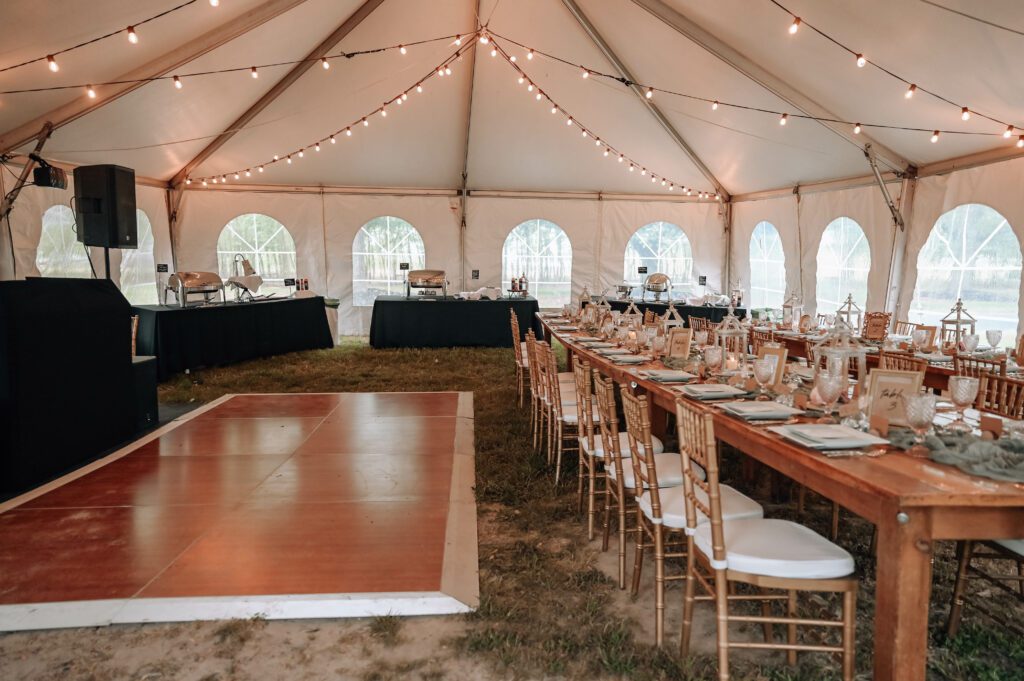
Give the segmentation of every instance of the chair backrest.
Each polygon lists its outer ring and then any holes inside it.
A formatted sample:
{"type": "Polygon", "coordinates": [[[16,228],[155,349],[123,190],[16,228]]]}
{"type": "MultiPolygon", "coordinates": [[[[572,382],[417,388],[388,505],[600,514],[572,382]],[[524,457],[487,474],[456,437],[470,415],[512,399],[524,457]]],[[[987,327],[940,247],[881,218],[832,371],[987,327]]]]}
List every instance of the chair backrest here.
{"type": "Polygon", "coordinates": [[[684,477],[684,493],[686,510],[687,534],[692,534],[704,519],[710,522],[712,534],[713,561],[720,564],[725,561],[725,549],[722,516],[717,449],[711,412],[694,403],[680,398],[676,400],[676,417],[684,477]],[[696,474],[695,463],[704,469],[704,476],[696,474]],[[705,494],[698,496],[697,490],[702,490],[705,494]]]}
{"type": "Polygon", "coordinates": [[[923,373],[927,371],[928,363],[926,359],[916,357],[913,352],[888,352],[884,350],[880,350],[879,355],[879,368],[887,370],[918,371],[923,373]]]}
{"type": "Polygon", "coordinates": [[[628,385],[622,384],[620,388],[634,473],[634,488],[638,494],[645,493],[650,494],[652,517],[656,522],[662,518],[657,472],[652,441],[647,397],[634,395],[628,391],[628,385]]]}
{"type": "Polygon", "coordinates": [[[645,309],[643,316],[643,324],[646,325],[654,323],[656,316],[654,312],[649,309],[645,309]]]}
{"type": "Polygon", "coordinates": [[[755,330],[751,330],[751,338],[752,354],[757,355],[762,346],[767,343],[774,343],[775,339],[774,332],[770,330],[765,331],[755,330]]]}
{"type": "Polygon", "coordinates": [[[862,331],[862,337],[868,340],[882,341],[886,339],[890,322],[892,316],[890,312],[868,312],[864,315],[862,331]]]}
{"type": "Polygon", "coordinates": [[[557,358],[551,346],[542,342],[542,346],[544,349],[546,372],[545,376],[547,382],[546,395],[548,399],[556,420],[560,420],[563,416],[561,388],[558,376],[559,373],[558,368],[557,358]]]}
{"type": "Polygon", "coordinates": [[[605,466],[610,462],[615,472],[617,482],[621,484],[624,479],[623,474],[623,465],[617,414],[615,404],[615,384],[611,378],[603,376],[595,370],[593,374],[594,391],[600,423],[599,430],[602,444],[601,448],[605,454],[605,466]]]}
{"type": "Polygon", "coordinates": [[[957,375],[979,377],[986,372],[995,374],[999,376],[1006,376],[1007,368],[1007,358],[1004,356],[998,359],[986,359],[957,354],[954,357],[954,373],[957,375]]]}
{"type": "Polygon", "coordinates": [[[595,451],[595,427],[593,415],[593,396],[591,388],[591,370],[590,365],[578,356],[574,356],[573,369],[576,397],[577,420],[579,437],[585,440],[590,453],[595,451]]]}
{"type": "Polygon", "coordinates": [[[1018,341],[1014,353],[1014,357],[1018,359],[1018,365],[1024,358],[1024,333],[1018,339],[1018,341]]]}
{"type": "Polygon", "coordinates": [[[826,361],[825,357],[815,352],[815,341],[805,340],[804,343],[804,355],[808,367],[814,369],[820,366],[825,366],[826,361]]]}
{"type": "Polygon", "coordinates": [[[705,330],[709,330],[709,322],[706,318],[689,315],[688,319],[689,327],[695,331],[705,330]]]}
{"type": "Polygon", "coordinates": [[[916,324],[907,321],[897,320],[894,325],[893,333],[900,336],[911,336],[916,329],[916,324]]]}
{"type": "Polygon", "coordinates": [[[521,341],[522,338],[518,321],[518,317],[513,309],[510,309],[510,325],[512,337],[512,343],[516,364],[523,368],[524,365],[521,341]]]}
{"type": "Polygon", "coordinates": [[[1017,420],[1024,418],[1024,380],[1002,376],[997,376],[990,373],[983,373],[980,378],[976,406],[977,410],[995,413],[1005,417],[1017,420]]]}
{"type": "Polygon", "coordinates": [[[943,328],[941,333],[943,344],[954,344],[959,343],[961,332],[956,328],[943,328]]]}
{"type": "Polygon", "coordinates": [[[542,401],[546,401],[550,399],[550,388],[548,355],[550,352],[550,347],[546,341],[535,341],[534,345],[537,368],[537,379],[540,386],[540,391],[539,396],[542,401]]]}
{"type": "Polygon", "coordinates": [[[537,349],[537,341],[533,333],[526,333],[526,350],[527,366],[530,390],[532,395],[539,399],[543,398],[543,382],[541,379],[541,369],[537,349]]]}

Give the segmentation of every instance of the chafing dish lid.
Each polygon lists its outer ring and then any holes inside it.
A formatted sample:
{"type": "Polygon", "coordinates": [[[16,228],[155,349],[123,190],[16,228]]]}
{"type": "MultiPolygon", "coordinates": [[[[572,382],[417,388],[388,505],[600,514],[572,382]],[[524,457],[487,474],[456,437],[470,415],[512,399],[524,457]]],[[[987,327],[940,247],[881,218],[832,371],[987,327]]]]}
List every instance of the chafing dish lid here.
{"type": "Polygon", "coordinates": [[[446,279],[444,270],[425,269],[421,270],[410,270],[408,273],[408,282],[411,287],[424,288],[440,288],[445,285],[446,279]]]}
{"type": "Polygon", "coordinates": [[[189,289],[216,288],[224,286],[221,278],[218,274],[210,272],[184,271],[171,274],[168,280],[168,287],[177,288],[179,284],[189,289]]]}
{"type": "Polygon", "coordinates": [[[644,283],[644,288],[649,291],[654,292],[664,292],[668,290],[670,283],[670,279],[668,275],[663,273],[655,273],[648,275],[644,283]]]}

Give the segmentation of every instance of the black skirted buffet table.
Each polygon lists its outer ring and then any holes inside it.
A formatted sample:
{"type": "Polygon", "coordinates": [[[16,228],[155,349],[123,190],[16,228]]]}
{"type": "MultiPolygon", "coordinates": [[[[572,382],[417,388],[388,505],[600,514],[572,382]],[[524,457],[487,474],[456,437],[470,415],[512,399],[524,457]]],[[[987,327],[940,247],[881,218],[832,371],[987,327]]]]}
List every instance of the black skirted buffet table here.
{"type": "Polygon", "coordinates": [[[480,346],[487,347],[511,347],[510,309],[515,310],[522,335],[532,329],[540,335],[543,330],[535,313],[540,309],[537,300],[533,297],[475,301],[450,298],[438,299],[407,299],[401,296],[380,296],[374,303],[370,331],[370,345],[375,348],[480,346]]]}
{"type": "Polygon", "coordinates": [[[132,307],[133,313],[139,316],[137,350],[140,355],[155,355],[157,359],[157,373],[160,380],[187,369],[215,366],[295,351],[333,347],[333,343],[322,296],[306,298],[218,304],[206,306],[175,307],[154,305],[132,307]]]}
{"type": "MultiPolygon", "coordinates": [[[[689,316],[707,319],[713,323],[720,323],[728,313],[728,308],[723,306],[696,306],[676,303],[675,308],[679,314],[689,326],[689,316]]],[[[664,315],[668,308],[667,303],[650,301],[646,302],[635,301],[636,307],[644,314],[648,309],[658,315],[664,315]]],[[[617,300],[610,300],[609,303],[614,310],[625,311],[629,305],[629,301],[617,300]]],[[[733,311],[736,317],[743,318],[747,311],[743,308],[737,308],[733,311]]]]}

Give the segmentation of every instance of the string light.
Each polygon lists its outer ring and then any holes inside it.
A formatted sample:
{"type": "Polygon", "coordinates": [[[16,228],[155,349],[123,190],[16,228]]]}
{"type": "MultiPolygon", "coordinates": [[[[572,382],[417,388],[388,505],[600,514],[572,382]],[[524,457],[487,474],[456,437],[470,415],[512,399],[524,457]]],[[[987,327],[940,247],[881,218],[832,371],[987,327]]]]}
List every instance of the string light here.
{"type": "Polygon", "coordinates": [[[234,179],[238,180],[239,178],[240,180],[240,174],[236,172],[235,174],[234,172],[234,179]]]}
{"type": "Polygon", "coordinates": [[[623,154],[619,154],[617,161],[621,164],[624,160],[624,156],[623,154]]]}
{"type": "Polygon", "coordinates": [[[263,173],[264,171],[264,167],[265,166],[262,165],[258,166],[258,171],[259,173],[263,173]]]}
{"type": "Polygon", "coordinates": [[[572,117],[568,117],[570,118],[567,118],[566,123],[567,126],[572,126],[573,122],[573,121],[572,117]]]}
{"type": "Polygon", "coordinates": [[[332,134],[329,139],[331,144],[336,144],[336,139],[334,134],[332,134]]]}
{"type": "Polygon", "coordinates": [[[534,57],[534,52],[531,48],[527,53],[527,59],[531,61],[534,57]]]}
{"type": "Polygon", "coordinates": [[[247,177],[251,177],[251,173],[250,169],[247,169],[245,172],[245,176],[247,177]]]}
{"type": "Polygon", "coordinates": [[[1018,139],[1016,146],[1019,148],[1024,148],[1024,135],[1020,135],[1018,139]]]}
{"type": "Polygon", "coordinates": [[[498,53],[496,49],[492,49],[490,53],[490,55],[492,58],[497,56],[498,53]]]}
{"type": "Polygon", "coordinates": [[[213,7],[218,7],[220,3],[220,0],[209,0],[209,4],[213,7]]]}
{"type": "Polygon", "coordinates": [[[462,40],[461,35],[457,35],[455,39],[454,43],[457,47],[462,45],[462,40]]]}
{"type": "Polygon", "coordinates": [[[854,134],[860,135],[862,129],[860,123],[856,123],[853,129],[854,134]]]}
{"type": "Polygon", "coordinates": [[[127,32],[127,37],[128,41],[132,44],[137,44],[139,39],[137,34],[133,26],[128,26],[126,30],[127,32]]]}
{"type": "Polygon", "coordinates": [[[403,55],[407,54],[407,50],[404,45],[399,45],[399,50],[402,55],[403,55]]]}
{"type": "Polygon", "coordinates": [[[908,88],[904,95],[906,99],[911,99],[914,95],[917,89],[916,84],[911,83],[908,88]]]}
{"type": "Polygon", "coordinates": [[[971,118],[971,114],[970,110],[966,107],[962,107],[961,114],[961,118],[963,121],[967,121],[971,118]]]}
{"type": "Polygon", "coordinates": [[[322,57],[321,60],[321,64],[323,69],[325,70],[329,70],[330,68],[330,63],[326,57],[322,57]]]}
{"type": "Polygon", "coordinates": [[[206,179],[202,180],[202,186],[206,187],[207,186],[208,186],[206,179]]]}
{"type": "Polygon", "coordinates": [[[49,70],[52,72],[59,72],[59,66],[56,61],[55,57],[52,55],[48,55],[46,58],[49,70]]]}
{"type": "Polygon", "coordinates": [[[797,33],[799,29],[801,22],[802,24],[800,17],[795,17],[793,21],[788,30],[789,34],[793,35],[797,33]]]}
{"type": "Polygon", "coordinates": [[[863,54],[856,54],[856,64],[859,68],[863,68],[866,65],[867,61],[863,54]]]}
{"type": "Polygon", "coordinates": [[[444,68],[444,72],[446,76],[450,76],[452,74],[452,70],[449,65],[444,68]]]}
{"type": "Polygon", "coordinates": [[[539,90],[535,96],[535,98],[537,101],[541,101],[543,97],[542,93],[539,90]]]}
{"type": "Polygon", "coordinates": [[[351,127],[346,127],[346,128],[345,132],[346,136],[350,137],[352,136],[352,132],[351,127]]]}
{"type": "Polygon", "coordinates": [[[482,32],[479,38],[480,43],[485,45],[489,43],[489,38],[486,32],[482,32]]]}
{"type": "Polygon", "coordinates": [[[321,143],[317,142],[314,147],[315,151],[318,152],[321,150],[320,144],[321,143]]]}
{"type": "Polygon", "coordinates": [[[719,103],[717,100],[713,102],[711,107],[713,111],[716,111],[719,107],[719,103]]]}
{"type": "Polygon", "coordinates": [[[780,118],[779,123],[780,126],[784,126],[787,124],[788,118],[788,113],[783,113],[780,118]]]}
{"type": "Polygon", "coordinates": [[[288,164],[292,164],[292,160],[291,155],[288,155],[286,159],[287,163],[288,164]]]}
{"type": "Polygon", "coordinates": [[[362,123],[364,127],[368,127],[369,125],[369,123],[366,117],[363,117],[362,119],[362,123]]]}
{"type": "Polygon", "coordinates": [[[387,116],[387,112],[386,108],[382,106],[380,113],[382,117],[386,117],[387,116]]]}
{"type": "Polygon", "coordinates": [[[1014,131],[1014,127],[1011,125],[1007,127],[1002,136],[1006,139],[1009,139],[1012,135],[1014,131]]]}
{"type": "Polygon", "coordinates": [[[932,135],[930,139],[931,143],[937,143],[939,139],[940,135],[940,131],[936,130],[935,130],[932,135]]]}
{"type": "Polygon", "coordinates": [[[422,85],[418,84],[416,87],[416,89],[417,93],[421,93],[423,92],[423,88],[422,85]]]}
{"type": "Polygon", "coordinates": [[[586,79],[589,78],[590,73],[588,69],[583,69],[581,74],[582,78],[586,79]]]}
{"type": "Polygon", "coordinates": [[[182,82],[179,77],[180,76],[175,75],[174,77],[173,75],[173,83],[175,88],[180,90],[183,86],[182,82]]]}
{"type": "Polygon", "coordinates": [[[96,92],[94,89],[91,85],[87,85],[87,96],[91,99],[95,99],[97,95],[96,96],[96,92]]]}
{"type": "Polygon", "coordinates": [[[645,96],[648,100],[652,98],[654,93],[652,88],[648,87],[645,92],[645,96]]]}
{"type": "Polygon", "coordinates": [[[557,106],[552,106],[551,110],[550,108],[550,113],[552,114],[556,114],[558,110],[557,106]]]}
{"type": "Polygon", "coordinates": [[[251,77],[254,79],[258,79],[259,75],[258,71],[256,66],[252,66],[254,67],[251,67],[251,77]]]}
{"type": "Polygon", "coordinates": [[[641,171],[641,176],[645,176],[647,173],[647,172],[646,168],[642,168],[641,171]]]}
{"type": "Polygon", "coordinates": [[[297,155],[298,155],[299,158],[303,158],[304,156],[304,152],[303,150],[299,150],[297,155]]]}

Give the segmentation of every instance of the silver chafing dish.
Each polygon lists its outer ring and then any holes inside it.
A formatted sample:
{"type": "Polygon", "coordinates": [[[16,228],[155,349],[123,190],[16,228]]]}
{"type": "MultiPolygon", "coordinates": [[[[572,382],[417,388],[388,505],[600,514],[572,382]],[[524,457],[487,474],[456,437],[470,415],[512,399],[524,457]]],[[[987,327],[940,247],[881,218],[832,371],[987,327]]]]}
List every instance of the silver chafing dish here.
{"type": "Polygon", "coordinates": [[[627,300],[630,298],[633,286],[625,283],[622,283],[615,286],[616,293],[619,300],[627,300]]]}
{"type": "Polygon", "coordinates": [[[221,302],[225,302],[224,283],[218,274],[210,272],[173,272],[169,277],[163,293],[163,302],[166,306],[168,292],[173,292],[179,307],[185,307],[188,301],[188,295],[202,295],[204,303],[209,303],[219,292],[221,302]]]}
{"type": "Polygon", "coordinates": [[[442,297],[447,297],[447,288],[448,282],[446,278],[446,274],[444,270],[422,269],[424,270],[409,270],[406,281],[406,299],[412,298],[412,289],[419,289],[418,295],[436,295],[436,290],[440,288],[442,297]]]}
{"type": "Polygon", "coordinates": [[[642,301],[645,300],[647,291],[655,294],[654,302],[659,302],[661,293],[668,293],[668,298],[671,299],[671,288],[672,286],[670,277],[666,274],[662,273],[651,273],[645,279],[642,288],[642,301]]]}

